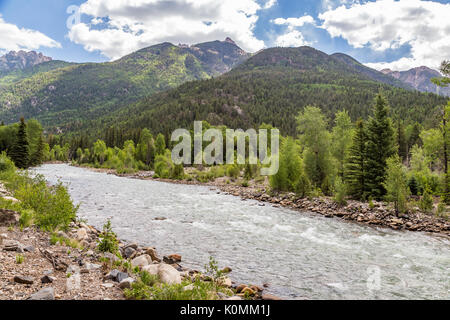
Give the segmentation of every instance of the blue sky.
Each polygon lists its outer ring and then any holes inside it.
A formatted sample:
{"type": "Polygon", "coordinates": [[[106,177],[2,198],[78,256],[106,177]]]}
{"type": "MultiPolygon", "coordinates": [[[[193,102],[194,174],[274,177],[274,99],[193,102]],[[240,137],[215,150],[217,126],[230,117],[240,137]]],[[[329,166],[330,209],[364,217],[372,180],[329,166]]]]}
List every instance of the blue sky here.
{"type": "Polygon", "coordinates": [[[247,0],[42,0],[0,0],[0,53],[21,49],[39,51],[56,59],[79,62],[99,62],[113,60],[144,47],[165,41],[191,44],[218,39],[222,40],[229,35],[245,50],[254,52],[266,47],[310,45],[327,53],[343,52],[372,67],[380,69],[386,67],[399,70],[422,65],[437,67],[441,60],[450,58],[450,0],[428,1],[420,0],[247,0]],[[67,26],[68,17],[74,22],[67,26]]]}

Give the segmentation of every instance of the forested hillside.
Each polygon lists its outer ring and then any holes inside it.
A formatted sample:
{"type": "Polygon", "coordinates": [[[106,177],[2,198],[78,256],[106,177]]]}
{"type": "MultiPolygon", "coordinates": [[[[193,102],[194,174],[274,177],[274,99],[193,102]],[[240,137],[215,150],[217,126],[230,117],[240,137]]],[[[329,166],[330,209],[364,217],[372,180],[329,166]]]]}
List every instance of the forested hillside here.
{"type": "Polygon", "coordinates": [[[110,63],[88,63],[69,66],[52,70],[48,66],[54,66],[56,62],[36,66],[41,72],[28,72],[29,77],[25,78],[25,70],[19,71],[15,74],[0,78],[0,84],[10,84],[0,89],[0,119],[6,123],[16,122],[22,115],[26,118],[36,118],[46,127],[55,127],[60,126],[70,130],[69,122],[73,126],[84,120],[96,118],[117,108],[137,101],[158,92],[173,88],[187,81],[210,78],[226,71],[248,58],[248,54],[235,45],[230,39],[222,42],[217,41],[189,47],[165,43],[146,48],[110,63]],[[17,82],[12,80],[24,78],[17,82]]]}
{"type": "Polygon", "coordinates": [[[288,135],[295,135],[296,125],[294,116],[306,106],[316,106],[322,109],[327,117],[333,118],[337,111],[347,110],[352,120],[368,117],[376,94],[381,91],[390,103],[391,117],[403,119],[406,124],[418,122],[427,127],[436,126],[440,106],[446,105],[446,98],[435,95],[400,88],[377,82],[358,68],[354,68],[341,60],[309,47],[299,48],[275,48],[264,50],[223,76],[213,79],[186,83],[178,88],[150,97],[130,106],[125,106],[116,112],[85,124],[82,129],[96,136],[101,136],[105,129],[113,126],[125,131],[137,128],[149,128],[153,133],[161,132],[167,135],[174,129],[179,127],[190,128],[194,120],[205,120],[214,125],[226,125],[233,128],[257,127],[263,123],[270,124],[281,129],[282,133],[288,135]]]}

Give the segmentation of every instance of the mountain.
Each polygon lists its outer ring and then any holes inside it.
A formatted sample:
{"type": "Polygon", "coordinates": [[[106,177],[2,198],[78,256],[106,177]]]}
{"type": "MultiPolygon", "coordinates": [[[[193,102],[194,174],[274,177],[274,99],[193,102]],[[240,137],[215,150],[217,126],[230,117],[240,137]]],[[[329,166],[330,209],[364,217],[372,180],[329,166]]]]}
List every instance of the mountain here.
{"type": "MultiPolygon", "coordinates": [[[[184,82],[214,77],[228,71],[248,58],[249,54],[240,49],[230,38],[224,41],[217,41],[190,46],[182,45],[176,46],[170,43],[163,43],[140,50],[113,62],[102,63],[64,64],[61,67],[44,72],[30,73],[30,77],[22,78],[18,81],[7,82],[0,76],[0,83],[5,82],[6,86],[0,87],[0,119],[6,123],[16,122],[20,116],[36,118],[42,122],[45,127],[67,126],[68,122],[74,124],[112,112],[120,107],[137,101],[152,94],[176,87],[184,82]]],[[[45,62],[40,65],[45,66],[45,62]]]]}
{"type": "Polygon", "coordinates": [[[405,71],[393,71],[389,69],[385,69],[381,71],[384,74],[388,75],[405,83],[422,92],[429,92],[439,94],[445,96],[450,96],[450,88],[441,88],[432,83],[430,79],[443,77],[438,71],[437,71],[424,66],[415,68],[405,71]]]}
{"type": "Polygon", "coordinates": [[[377,81],[394,86],[401,88],[408,89],[414,89],[411,85],[395,78],[391,77],[391,76],[365,66],[353,58],[345,54],[340,53],[336,53],[331,56],[343,62],[357,71],[375,81],[377,81]]]}
{"type": "Polygon", "coordinates": [[[37,53],[34,51],[29,52],[21,51],[18,52],[12,51],[5,55],[0,57],[0,72],[8,72],[14,70],[23,69],[37,65],[42,63],[51,61],[53,59],[45,56],[41,53],[37,53]]]}
{"type": "Polygon", "coordinates": [[[437,119],[437,106],[446,103],[446,99],[433,94],[400,88],[374,80],[374,78],[385,78],[374,70],[368,70],[343,61],[340,57],[331,56],[309,47],[298,48],[274,48],[263,50],[229,72],[217,78],[186,83],[177,88],[150,97],[129,106],[124,106],[115,112],[85,123],[82,130],[100,137],[107,128],[113,127],[122,132],[146,127],[155,133],[161,132],[167,135],[177,128],[192,128],[193,120],[205,120],[214,125],[224,125],[234,128],[256,128],[263,123],[270,124],[281,129],[282,133],[296,135],[296,125],[295,115],[307,105],[319,106],[331,120],[336,111],[346,109],[354,121],[360,117],[367,119],[371,112],[373,101],[377,93],[382,91],[390,103],[393,117],[409,122],[418,121],[424,123],[431,123],[437,119]]]}

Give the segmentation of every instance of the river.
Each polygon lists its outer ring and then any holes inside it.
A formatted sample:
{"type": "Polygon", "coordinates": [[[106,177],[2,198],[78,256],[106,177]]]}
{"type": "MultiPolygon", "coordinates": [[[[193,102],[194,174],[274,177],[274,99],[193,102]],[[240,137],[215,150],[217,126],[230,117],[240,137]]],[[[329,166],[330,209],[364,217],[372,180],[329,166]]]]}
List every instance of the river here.
{"type": "Polygon", "coordinates": [[[221,194],[210,187],[174,184],[119,177],[61,164],[47,164],[34,170],[53,184],[60,181],[66,184],[74,201],[81,204],[78,215],[99,229],[110,218],[115,232],[123,239],[156,247],[160,255],[176,253],[183,255],[183,265],[203,270],[211,255],[218,261],[221,267],[229,266],[233,268],[231,277],[235,282],[261,285],[265,283],[269,284],[268,292],[289,299],[450,299],[450,241],[423,233],[403,232],[362,226],[337,219],[330,219],[307,212],[299,212],[253,201],[243,201],[237,197],[221,194]],[[168,218],[164,221],[154,220],[160,217],[168,218]]]}

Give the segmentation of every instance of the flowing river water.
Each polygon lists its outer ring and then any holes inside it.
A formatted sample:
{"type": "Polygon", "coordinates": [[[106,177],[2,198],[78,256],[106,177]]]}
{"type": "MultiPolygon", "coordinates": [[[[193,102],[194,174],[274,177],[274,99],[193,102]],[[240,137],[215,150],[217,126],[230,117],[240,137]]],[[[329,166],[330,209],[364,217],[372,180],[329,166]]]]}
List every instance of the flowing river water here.
{"type": "Polygon", "coordinates": [[[234,268],[231,277],[235,282],[261,285],[265,283],[269,284],[268,292],[289,299],[450,299],[450,240],[421,233],[403,232],[362,226],[337,219],[328,219],[311,213],[273,207],[269,204],[264,205],[256,201],[243,201],[237,197],[221,194],[209,187],[173,184],[124,178],[60,164],[48,164],[34,170],[53,184],[60,181],[67,185],[74,201],[81,204],[79,216],[99,229],[110,218],[115,232],[123,239],[155,247],[161,255],[176,253],[183,255],[183,266],[204,270],[210,256],[215,257],[221,267],[228,266],[234,268]],[[154,219],[160,217],[168,218],[162,222],[154,219]]]}

